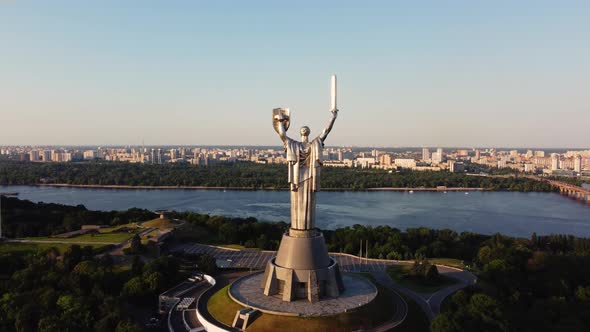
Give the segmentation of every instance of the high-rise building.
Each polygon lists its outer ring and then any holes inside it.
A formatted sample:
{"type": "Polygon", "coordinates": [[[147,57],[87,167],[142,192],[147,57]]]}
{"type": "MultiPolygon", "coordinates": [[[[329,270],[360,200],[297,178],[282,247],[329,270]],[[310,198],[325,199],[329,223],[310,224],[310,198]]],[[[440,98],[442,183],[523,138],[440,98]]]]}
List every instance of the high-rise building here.
{"type": "Polygon", "coordinates": [[[434,153],[432,155],[431,160],[432,158],[432,163],[437,164],[442,162],[443,160],[443,149],[441,148],[437,148],[437,151],[434,153]]]}
{"type": "Polygon", "coordinates": [[[153,147],[150,152],[150,162],[151,164],[155,164],[156,163],[156,159],[155,150],[153,147]]]}
{"type": "Polygon", "coordinates": [[[534,153],[536,157],[545,157],[545,152],[541,150],[537,150],[539,151],[535,151],[534,153]]]}
{"type": "Polygon", "coordinates": [[[475,157],[478,161],[481,157],[481,152],[479,150],[475,150],[475,157]]]}
{"type": "Polygon", "coordinates": [[[97,158],[98,154],[99,153],[95,150],[86,150],[88,151],[84,151],[83,155],[83,159],[86,160],[93,160],[97,158]]]}
{"type": "Polygon", "coordinates": [[[423,148],[422,151],[422,160],[425,161],[430,160],[431,156],[430,157],[430,152],[428,148],[423,148]]]}
{"type": "Polygon", "coordinates": [[[158,164],[162,164],[163,162],[163,156],[162,149],[160,148],[157,149],[156,162],[158,164]]]}
{"type": "Polygon", "coordinates": [[[559,155],[556,153],[552,153],[551,156],[551,170],[554,171],[558,170],[559,168],[559,155]]]}
{"type": "Polygon", "coordinates": [[[40,154],[38,150],[33,150],[29,152],[30,158],[29,156],[29,160],[34,162],[39,161],[40,161],[40,154]]]}
{"type": "Polygon", "coordinates": [[[52,160],[52,151],[48,150],[44,150],[42,153],[42,161],[45,162],[51,162],[52,160]]]}
{"type": "Polygon", "coordinates": [[[448,161],[449,171],[451,172],[455,172],[455,162],[454,160],[450,160],[448,161]]]}
{"type": "Polygon", "coordinates": [[[379,164],[383,166],[390,166],[392,163],[392,156],[388,153],[386,153],[379,156],[379,164]]]}
{"type": "Polygon", "coordinates": [[[574,160],[574,171],[580,173],[582,169],[582,157],[579,155],[577,155],[574,160]]]}

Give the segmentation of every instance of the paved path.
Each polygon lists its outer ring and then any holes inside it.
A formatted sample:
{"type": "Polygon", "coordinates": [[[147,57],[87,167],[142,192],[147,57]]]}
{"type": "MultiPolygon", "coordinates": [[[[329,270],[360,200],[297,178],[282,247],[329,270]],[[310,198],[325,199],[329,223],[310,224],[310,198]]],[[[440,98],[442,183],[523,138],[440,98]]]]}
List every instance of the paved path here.
{"type": "Polygon", "coordinates": [[[5,239],[6,242],[30,243],[34,243],[55,244],[67,244],[90,245],[116,245],[119,243],[113,242],[95,242],[85,241],[87,242],[81,241],[70,241],[54,240],[56,241],[50,240],[37,240],[15,239],[5,239]]]}
{"type": "Polygon", "coordinates": [[[400,296],[396,290],[392,288],[387,284],[379,280],[375,274],[380,272],[374,272],[373,275],[376,281],[384,287],[391,289],[395,293],[394,300],[394,304],[390,311],[393,311],[393,315],[391,319],[385,323],[373,329],[367,330],[367,332],[384,332],[389,331],[394,328],[403,323],[408,313],[408,306],[406,301],[400,296]]]}

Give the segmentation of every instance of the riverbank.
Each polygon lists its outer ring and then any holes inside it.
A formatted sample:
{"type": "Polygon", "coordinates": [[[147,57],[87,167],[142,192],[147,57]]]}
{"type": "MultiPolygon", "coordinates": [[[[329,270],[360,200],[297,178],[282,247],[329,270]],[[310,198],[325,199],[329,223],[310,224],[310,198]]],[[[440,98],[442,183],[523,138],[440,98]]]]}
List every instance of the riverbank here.
{"type": "MultiPolygon", "coordinates": [[[[131,189],[135,190],[139,189],[150,190],[170,190],[174,189],[191,190],[225,190],[248,191],[264,190],[271,191],[288,191],[288,188],[281,188],[265,187],[261,188],[241,187],[230,187],[208,186],[151,186],[111,185],[87,185],[65,184],[37,184],[34,186],[53,187],[87,188],[100,189],[131,189]]],[[[355,190],[347,188],[322,188],[323,191],[352,191],[396,191],[400,192],[415,191],[495,191],[487,188],[438,187],[431,188],[419,187],[382,187],[380,188],[370,188],[355,190]]]]}

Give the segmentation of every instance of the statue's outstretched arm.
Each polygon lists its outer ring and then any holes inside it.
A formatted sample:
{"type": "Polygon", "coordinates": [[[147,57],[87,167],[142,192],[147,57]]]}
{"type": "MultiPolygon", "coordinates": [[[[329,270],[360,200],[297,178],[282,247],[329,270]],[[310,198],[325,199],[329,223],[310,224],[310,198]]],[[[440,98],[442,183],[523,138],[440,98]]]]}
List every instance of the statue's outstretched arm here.
{"type": "Polygon", "coordinates": [[[338,111],[337,109],[334,109],[331,111],[332,115],[327,125],[324,129],[319,136],[320,140],[323,142],[327,137],[330,132],[337,117],[338,111]]]}

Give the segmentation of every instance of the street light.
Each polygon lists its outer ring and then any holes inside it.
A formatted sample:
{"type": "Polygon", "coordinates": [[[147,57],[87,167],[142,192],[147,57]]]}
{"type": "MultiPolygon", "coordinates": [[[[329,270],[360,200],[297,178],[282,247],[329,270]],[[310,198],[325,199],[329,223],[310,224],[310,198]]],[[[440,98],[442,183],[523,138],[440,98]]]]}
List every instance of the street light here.
{"type": "Polygon", "coordinates": [[[2,196],[9,197],[13,197],[18,195],[18,193],[0,193],[0,240],[3,239],[2,230],[2,208],[1,204],[2,202],[2,196]]]}

